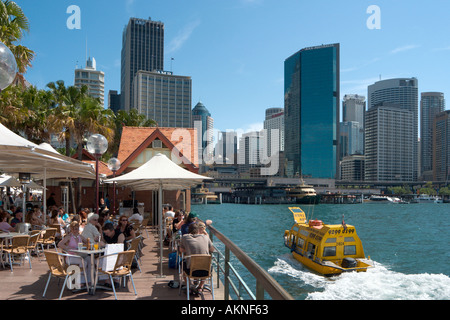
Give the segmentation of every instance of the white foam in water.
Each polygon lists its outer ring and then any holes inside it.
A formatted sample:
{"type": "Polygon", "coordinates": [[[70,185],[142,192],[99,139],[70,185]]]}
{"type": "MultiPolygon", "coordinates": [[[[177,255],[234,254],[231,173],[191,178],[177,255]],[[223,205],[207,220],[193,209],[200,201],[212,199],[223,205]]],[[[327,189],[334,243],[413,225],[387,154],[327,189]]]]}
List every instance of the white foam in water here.
{"type": "Polygon", "coordinates": [[[276,261],[274,266],[268,270],[273,273],[285,274],[319,290],[309,293],[306,299],[309,300],[446,300],[450,299],[450,277],[442,274],[405,274],[392,271],[380,264],[375,263],[375,268],[368,269],[367,272],[360,272],[344,273],[336,277],[327,278],[313,273],[304,267],[297,261],[288,256],[284,255],[276,261]]]}

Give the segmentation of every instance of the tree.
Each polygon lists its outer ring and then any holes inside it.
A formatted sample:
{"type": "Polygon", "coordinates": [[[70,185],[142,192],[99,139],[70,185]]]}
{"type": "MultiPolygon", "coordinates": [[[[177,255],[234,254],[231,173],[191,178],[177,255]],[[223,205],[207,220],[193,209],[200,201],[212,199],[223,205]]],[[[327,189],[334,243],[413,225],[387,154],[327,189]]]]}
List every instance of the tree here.
{"type": "Polygon", "coordinates": [[[11,50],[15,57],[18,68],[18,75],[16,75],[16,83],[20,82],[24,83],[23,75],[30,66],[35,54],[32,50],[24,46],[17,44],[17,42],[21,40],[25,33],[29,31],[29,22],[20,6],[13,1],[3,0],[0,3],[0,41],[2,42],[11,50]]]}
{"type": "Polygon", "coordinates": [[[122,133],[122,129],[124,126],[137,127],[153,127],[157,125],[156,121],[151,119],[147,119],[145,115],[139,113],[137,109],[133,108],[128,112],[122,109],[118,111],[115,117],[115,132],[113,144],[112,148],[110,150],[112,154],[117,154],[119,147],[121,137],[122,133]]]}

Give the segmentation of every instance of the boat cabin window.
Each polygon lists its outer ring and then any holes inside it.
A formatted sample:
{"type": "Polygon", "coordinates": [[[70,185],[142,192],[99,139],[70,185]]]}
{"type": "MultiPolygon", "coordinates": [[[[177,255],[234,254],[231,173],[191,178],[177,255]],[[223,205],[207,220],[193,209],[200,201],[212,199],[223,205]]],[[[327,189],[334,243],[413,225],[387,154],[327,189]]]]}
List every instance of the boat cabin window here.
{"type": "Polygon", "coordinates": [[[356,255],[356,246],[354,245],[345,245],[344,248],[344,255],[356,255]]]}
{"type": "Polygon", "coordinates": [[[336,248],[335,246],[331,246],[329,247],[324,247],[323,256],[323,257],[336,256],[336,248]]]}
{"type": "Polygon", "coordinates": [[[304,246],[304,239],[300,238],[298,238],[297,247],[301,248],[302,250],[304,246]]]}
{"type": "Polygon", "coordinates": [[[345,242],[355,242],[354,238],[352,237],[345,237],[345,242]]]}
{"type": "Polygon", "coordinates": [[[301,235],[308,237],[309,236],[309,232],[305,230],[301,229],[300,232],[301,235]]]}
{"type": "Polygon", "coordinates": [[[309,254],[312,256],[315,255],[315,251],[316,247],[314,244],[310,243],[308,243],[307,252],[309,254]]]}
{"type": "Polygon", "coordinates": [[[336,243],[336,238],[328,238],[327,240],[326,238],[326,243],[336,243]]]}

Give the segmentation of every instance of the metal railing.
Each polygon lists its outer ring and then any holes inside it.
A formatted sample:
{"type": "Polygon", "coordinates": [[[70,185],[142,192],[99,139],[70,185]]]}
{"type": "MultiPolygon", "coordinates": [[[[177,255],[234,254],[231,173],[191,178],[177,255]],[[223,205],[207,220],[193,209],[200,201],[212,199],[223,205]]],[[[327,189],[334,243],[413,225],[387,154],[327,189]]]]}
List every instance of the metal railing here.
{"type": "Polygon", "coordinates": [[[223,253],[216,249],[217,254],[212,254],[217,268],[217,284],[219,287],[220,281],[220,272],[222,272],[224,280],[224,300],[230,300],[231,296],[231,289],[234,292],[239,300],[244,300],[243,291],[245,291],[252,300],[264,300],[265,292],[274,300],[294,300],[292,296],[261,267],[229,239],[209,224],[208,228],[211,240],[214,245],[214,238],[216,238],[224,244],[225,248],[223,253]],[[256,281],[256,289],[254,294],[238,273],[231,263],[231,252],[252,275],[256,281]],[[233,281],[232,275],[238,280],[238,286],[233,281]]]}

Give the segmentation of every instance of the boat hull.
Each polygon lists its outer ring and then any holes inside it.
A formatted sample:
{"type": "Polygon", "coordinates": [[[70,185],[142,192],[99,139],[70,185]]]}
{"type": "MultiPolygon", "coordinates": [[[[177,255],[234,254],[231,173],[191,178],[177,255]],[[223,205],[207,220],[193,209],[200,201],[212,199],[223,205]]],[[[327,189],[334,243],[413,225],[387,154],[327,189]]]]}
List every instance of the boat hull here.
{"type": "Polygon", "coordinates": [[[296,199],[296,204],[319,204],[320,202],[320,196],[318,195],[314,196],[310,196],[298,197],[296,199]]]}
{"type": "Polygon", "coordinates": [[[306,267],[311,270],[324,276],[332,276],[339,275],[345,272],[366,272],[368,268],[372,266],[357,259],[357,266],[352,268],[344,268],[337,265],[333,266],[331,265],[335,263],[330,263],[330,265],[326,265],[323,263],[317,262],[302,255],[294,251],[292,253],[294,258],[301,263],[306,267]]]}

